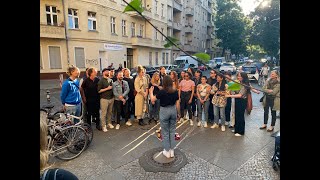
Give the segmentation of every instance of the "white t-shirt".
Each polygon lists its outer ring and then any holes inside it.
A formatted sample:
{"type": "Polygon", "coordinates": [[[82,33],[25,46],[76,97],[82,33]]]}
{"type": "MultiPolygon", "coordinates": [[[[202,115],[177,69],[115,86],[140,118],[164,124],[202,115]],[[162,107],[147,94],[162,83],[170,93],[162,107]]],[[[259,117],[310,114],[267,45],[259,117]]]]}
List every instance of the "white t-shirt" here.
{"type": "Polygon", "coordinates": [[[269,71],[269,67],[262,67],[261,69],[262,75],[268,75],[269,71]]]}

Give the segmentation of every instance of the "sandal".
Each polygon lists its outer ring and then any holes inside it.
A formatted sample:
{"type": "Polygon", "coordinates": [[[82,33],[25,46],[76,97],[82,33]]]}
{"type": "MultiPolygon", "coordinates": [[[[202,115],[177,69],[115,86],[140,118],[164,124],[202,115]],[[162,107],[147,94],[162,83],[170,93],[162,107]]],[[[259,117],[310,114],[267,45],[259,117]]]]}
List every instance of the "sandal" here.
{"type": "Polygon", "coordinates": [[[258,129],[262,129],[260,130],[265,129],[268,127],[266,126],[262,126],[258,129]]]}
{"type": "Polygon", "coordinates": [[[267,129],[267,132],[271,132],[274,131],[274,128],[270,129],[271,128],[267,129]]]}

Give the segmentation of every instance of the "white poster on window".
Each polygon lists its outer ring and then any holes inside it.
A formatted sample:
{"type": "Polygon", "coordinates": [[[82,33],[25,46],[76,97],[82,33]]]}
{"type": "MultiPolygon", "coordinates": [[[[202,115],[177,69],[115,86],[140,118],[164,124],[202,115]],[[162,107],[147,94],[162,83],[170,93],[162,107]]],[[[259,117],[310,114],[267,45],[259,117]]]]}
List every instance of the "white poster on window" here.
{"type": "Polygon", "coordinates": [[[117,51],[123,50],[123,46],[122,45],[112,44],[104,44],[104,49],[108,50],[117,51]]]}

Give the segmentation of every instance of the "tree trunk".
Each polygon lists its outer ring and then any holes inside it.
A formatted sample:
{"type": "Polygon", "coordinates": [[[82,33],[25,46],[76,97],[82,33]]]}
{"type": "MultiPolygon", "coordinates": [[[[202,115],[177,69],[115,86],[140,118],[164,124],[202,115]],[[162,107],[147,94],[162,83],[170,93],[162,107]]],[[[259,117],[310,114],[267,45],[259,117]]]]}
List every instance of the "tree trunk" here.
{"type": "Polygon", "coordinates": [[[225,48],[223,48],[222,52],[221,57],[224,57],[225,52],[225,48]]]}

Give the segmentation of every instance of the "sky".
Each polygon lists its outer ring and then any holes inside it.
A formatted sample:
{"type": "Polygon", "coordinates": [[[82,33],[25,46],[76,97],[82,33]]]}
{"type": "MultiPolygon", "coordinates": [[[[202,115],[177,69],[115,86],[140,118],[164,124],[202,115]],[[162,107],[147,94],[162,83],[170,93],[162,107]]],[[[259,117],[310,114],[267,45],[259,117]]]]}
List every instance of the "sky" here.
{"type": "Polygon", "coordinates": [[[239,4],[242,8],[245,15],[247,15],[251,12],[254,11],[255,7],[263,0],[240,0],[240,3],[239,4]]]}

